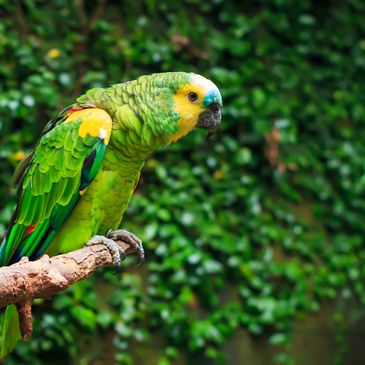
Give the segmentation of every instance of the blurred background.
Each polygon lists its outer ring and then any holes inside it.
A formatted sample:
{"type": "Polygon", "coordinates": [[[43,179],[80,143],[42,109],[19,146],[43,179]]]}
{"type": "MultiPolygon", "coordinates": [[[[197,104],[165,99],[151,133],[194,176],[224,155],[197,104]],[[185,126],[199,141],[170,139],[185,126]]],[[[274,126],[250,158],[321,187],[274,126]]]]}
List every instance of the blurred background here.
{"type": "Polygon", "coordinates": [[[221,0],[209,1],[187,0],[177,2],[164,0],[129,1],[41,0],[0,1],[0,234],[4,233],[14,207],[15,191],[10,185],[10,178],[16,165],[34,145],[45,123],[89,88],[113,84],[154,72],[169,71],[193,71],[212,79],[220,88],[224,101],[222,128],[216,138],[203,143],[204,131],[197,131],[180,142],[153,155],[147,162],[142,179],[122,226],[143,238],[148,260],[141,268],[135,268],[133,259],[127,259],[122,275],[113,275],[114,269],[106,269],[48,301],[39,300],[34,308],[34,335],[28,343],[20,343],[15,353],[5,361],[6,365],[70,364],[177,365],[234,364],[265,365],[278,363],[291,365],[364,364],[365,310],[365,196],[365,3],[361,0],[331,1],[290,0],[245,1],[221,0]]]}

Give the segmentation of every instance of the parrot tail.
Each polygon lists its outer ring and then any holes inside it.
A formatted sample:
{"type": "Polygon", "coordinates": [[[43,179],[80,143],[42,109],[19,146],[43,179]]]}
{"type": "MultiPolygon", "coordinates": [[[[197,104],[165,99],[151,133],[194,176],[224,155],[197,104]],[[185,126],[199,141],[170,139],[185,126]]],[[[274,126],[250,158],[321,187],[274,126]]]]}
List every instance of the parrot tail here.
{"type": "Polygon", "coordinates": [[[19,326],[19,319],[17,310],[15,305],[12,304],[3,309],[0,310],[0,361],[6,357],[14,349],[16,344],[21,337],[19,326]]]}

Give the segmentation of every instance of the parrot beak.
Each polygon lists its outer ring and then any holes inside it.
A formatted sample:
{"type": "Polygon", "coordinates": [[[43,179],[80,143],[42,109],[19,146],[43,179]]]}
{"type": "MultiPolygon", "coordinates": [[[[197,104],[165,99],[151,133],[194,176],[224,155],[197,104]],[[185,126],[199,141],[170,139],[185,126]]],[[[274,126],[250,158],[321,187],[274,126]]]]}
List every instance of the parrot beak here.
{"type": "Polygon", "coordinates": [[[214,102],[209,105],[199,116],[198,123],[197,121],[196,127],[199,128],[207,128],[208,130],[208,134],[206,138],[207,139],[209,138],[216,133],[219,128],[221,121],[221,108],[219,104],[214,102]]]}

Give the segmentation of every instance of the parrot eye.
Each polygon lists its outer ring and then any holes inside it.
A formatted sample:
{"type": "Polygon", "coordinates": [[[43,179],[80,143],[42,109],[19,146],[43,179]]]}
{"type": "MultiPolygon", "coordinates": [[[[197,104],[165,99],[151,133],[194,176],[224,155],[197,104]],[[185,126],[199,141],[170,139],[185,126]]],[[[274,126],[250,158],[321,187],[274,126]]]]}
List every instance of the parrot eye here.
{"type": "Polygon", "coordinates": [[[189,101],[194,102],[196,102],[198,100],[198,96],[197,93],[193,92],[189,92],[187,96],[189,101]]]}

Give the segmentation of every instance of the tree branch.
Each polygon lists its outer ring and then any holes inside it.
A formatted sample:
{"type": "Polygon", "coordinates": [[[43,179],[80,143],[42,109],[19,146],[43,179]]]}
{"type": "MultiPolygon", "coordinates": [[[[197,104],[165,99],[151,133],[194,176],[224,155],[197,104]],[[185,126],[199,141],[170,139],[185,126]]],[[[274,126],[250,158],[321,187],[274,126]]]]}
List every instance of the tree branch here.
{"type": "MultiPolygon", "coordinates": [[[[37,261],[30,261],[25,257],[20,261],[10,266],[0,267],[0,308],[4,307],[10,304],[16,304],[19,315],[20,327],[23,339],[26,340],[30,338],[32,331],[32,321],[31,308],[33,299],[40,298],[47,298],[66,289],[72,284],[86,278],[96,271],[97,268],[113,264],[113,258],[109,249],[103,243],[90,246],[86,246],[78,250],[69,253],[51,257],[45,255],[37,261]]],[[[116,242],[126,251],[127,255],[135,252],[129,245],[120,241],[116,242]]]]}

